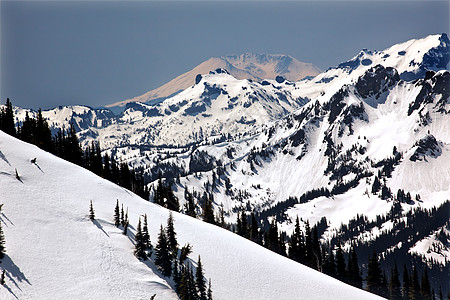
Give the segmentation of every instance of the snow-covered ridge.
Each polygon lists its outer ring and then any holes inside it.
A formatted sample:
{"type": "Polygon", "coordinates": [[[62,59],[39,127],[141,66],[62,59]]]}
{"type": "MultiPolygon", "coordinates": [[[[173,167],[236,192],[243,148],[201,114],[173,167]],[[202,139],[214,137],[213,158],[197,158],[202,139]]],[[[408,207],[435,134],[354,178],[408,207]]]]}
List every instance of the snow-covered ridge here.
{"type": "Polygon", "coordinates": [[[240,79],[250,79],[260,81],[264,79],[274,79],[278,76],[282,76],[291,81],[297,81],[307,77],[315,76],[320,73],[319,69],[310,63],[303,63],[292,57],[287,55],[262,54],[246,53],[240,55],[213,57],[202,63],[193,69],[177,77],[166,84],[158,88],[136,97],[108,105],[105,107],[124,107],[127,103],[136,102],[141,102],[151,104],[158,102],[165,98],[170,97],[194,84],[195,77],[199,74],[207,74],[211,71],[221,68],[228,70],[233,77],[240,79]]]}
{"type": "MultiPolygon", "coordinates": [[[[160,224],[165,224],[168,216],[167,210],[140,198],[128,191],[96,176],[88,171],[58,158],[31,145],[0,132],[0,189],[3,204],[1,218],[6,240],[7,255],[1,263],[6,272],[5,284],[0,290],[0,299],[146,299],[156,293],[156,299],[178,299],[167,280],[158,273],[152,261],[140,262],[133,254],[134,227],[141,215],[147,214],[152,243],[155,243],[160,224]],[[116,198],[128,208],[131,232],[127,238],[114,226],[113,215],[116,198]],[[96,220],[90,221],[88,215],[89,203],[92,199],[96,220]],[[16,169],[21,180],[16,179],[16,169]]],[[[201,255],[206,278],[211,278],[214,299],[294,299],[299,295],[311,299],[328,299],[331,293],[334,299],[378,299],[373,295],[350,286],[278,255],[230,232],[181,214],[174,213],[174,222],[179,244],[190,243],[193,247],[192,260],[201,255]]]]}

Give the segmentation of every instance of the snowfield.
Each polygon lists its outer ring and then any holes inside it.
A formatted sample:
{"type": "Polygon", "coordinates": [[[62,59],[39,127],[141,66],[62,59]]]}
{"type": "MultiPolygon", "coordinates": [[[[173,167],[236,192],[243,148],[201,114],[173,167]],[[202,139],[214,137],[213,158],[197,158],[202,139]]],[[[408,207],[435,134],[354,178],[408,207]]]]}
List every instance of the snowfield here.
{"type": "MultiPolygon", "coordinates": [[[[160,275],[152,261],[141,262],[133,254],[133,237],[139,216],[147,213],[152,243],[155,244],[160,225],[165,225],[169,211],[142,199],[129,191],[100,178],[86,170],[0,132],[0,193],[3,206],[0,217],[5,235],[7,253],[0,266],[6,270],[6,283],[0,290],[0,299],[148,299],[156,293],[156,299],[178,299],[171,287],[173,283],[160,275]],[[124,236],[120,230],[114,226],[113,215],[116,199],[128,209],[130,224],[128,236],[124,236]],[[88,217],[89,203],[92,199],[97,220],[91,222],[88,217]],[[20,179],[16,180],[16,169],[20,179]],[[36,164],[30,161],[36,157],[36,164]]],[[[179,245],[190,243],[194,248],[190,257],[194,262],[201,255],[206,279],[212,278],[213,299],[335,299],[370,299],[378,297],[352,287],[274,253],[228,231],[175,212],[174,219],[179,245]]]]}

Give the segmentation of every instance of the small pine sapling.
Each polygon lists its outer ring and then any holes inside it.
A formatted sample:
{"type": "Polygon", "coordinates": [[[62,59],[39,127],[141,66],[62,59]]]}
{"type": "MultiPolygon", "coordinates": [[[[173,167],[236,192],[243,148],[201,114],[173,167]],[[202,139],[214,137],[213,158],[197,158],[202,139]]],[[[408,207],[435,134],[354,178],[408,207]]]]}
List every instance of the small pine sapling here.
{"type": "Polygon", "coordinates": [[[3,269],[0,279],[0,284],[3,285],[5,284],[5,269],[3,269]]]}
{"type": "Polygon", "coordinates": [[[95,220],[95,212],[94,212],[92,200],[90,202],[89,216],[90,220],[95,220]]]}
{"type": "Polygon", "coordinates": [[[1,221],[0,223],[0,263],[3,258],[4,258],[6,250],[5,247],[5,239],[3,231],[1,221]]]}

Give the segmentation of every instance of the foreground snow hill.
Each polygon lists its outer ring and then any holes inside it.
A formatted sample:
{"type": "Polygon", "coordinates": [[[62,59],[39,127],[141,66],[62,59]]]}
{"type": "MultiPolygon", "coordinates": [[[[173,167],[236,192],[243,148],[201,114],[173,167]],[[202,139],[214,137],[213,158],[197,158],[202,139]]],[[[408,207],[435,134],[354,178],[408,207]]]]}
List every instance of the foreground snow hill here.
{"type": "MultiPolygon", "coordinates": [[[[152,242],[155,243],[160,224],[165,224],[168,216],[167,210],[144,200],[129,191],[100,178],[86,170],[60,159],[33,146],[22,142],[0,131],[0,193],[3,206],[0,217],[5,235],[7,254],[0,265],[2,269],[6,269],[6,284],[0,287],[0,299],[148,299],[156,293],[156,299],[178,299],[170,285],[157,271],[152,261],[141,262],[133,256],[133,237],[139,216],[147,213],[152,242]],[[129,209],[130,227],[129,236],[125,236],[113,225],[113,214],[116,198],[129,209]],[[97,219],[93,222],[88,219],[89,203],[92,199],[97,219]],[[16,179],[16,169],[20,179],[16,179]]],[[[377,297],[350,286],[289,260],[225,230],[180,214],[174,214],[178,242],[182,245],[189,242],[194,246],[190,258],[195,261],[201,255],[206,278],[211,278],[214,299],[338,299],[369,299],[377,297]]]]}

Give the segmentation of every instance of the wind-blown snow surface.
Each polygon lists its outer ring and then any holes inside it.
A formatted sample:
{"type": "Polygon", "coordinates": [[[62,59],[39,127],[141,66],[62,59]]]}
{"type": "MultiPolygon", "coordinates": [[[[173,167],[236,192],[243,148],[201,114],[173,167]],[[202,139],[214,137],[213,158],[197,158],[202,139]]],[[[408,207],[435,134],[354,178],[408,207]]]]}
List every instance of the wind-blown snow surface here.
{"type": "MultiPolygon", "coordinates": [[[[0,217],[5,234],[7,254],[0,266],[7,270],[6,283],[0,290],[0,299],[147,299],[156,294],[156,299],[177,299],[176,295],[164,278],[158,275],[152,262],[142,263],[133,256],[133,234],[140,215],[147,214],[152,242],[154,243],[161,223],[165,225],[168,215],[167,210],[140,198],[128,191],[96,176],[88,171],[0,132],[0,191],[3,207],[0,217]],[[113,224],[113,214],[116,198],[129,209],[130,233],[126,238],[113,224]],[[88,219],[89,203],[92,199],[97,219],[93,222],[88,219]],[[20,177],[20,182],[15,176],[16,169],[20,177]],[[36,164],[30,161],[36,157],[36,164]]],[[[227,231],[181,214],[174,213],[175,225],[180,245],[190,242],[194,250],[190,257],[195,261],[201,255],[206,278],[211,278],[214,299],[330,299],[331,294],[334,299],[371,299],[376,297],[291,261],[227,231]]]]}
{"type": "Polygon", "coordinates": [[[231,75],[239,79],[250,79],[260,81],[264,79],[274,79],[278,76],[282,76],[291,81],[297,81],[307,77],[317,76],[321,71],[310,63],[304,63],[288,55],[260,54],[246,53],[240,55],[217,57],[213,57],[202,63],[191,70],[175,78],[169,82],[158,88],[136,97],[108,105],[105,107],[124,107],[127,103],[136,102],[141,102],[149,104],[155,101],[169,97],[193,85],[195,78],[198,74],[207,74],[211,71],[221,68],[227,69],[231,75]]]}

